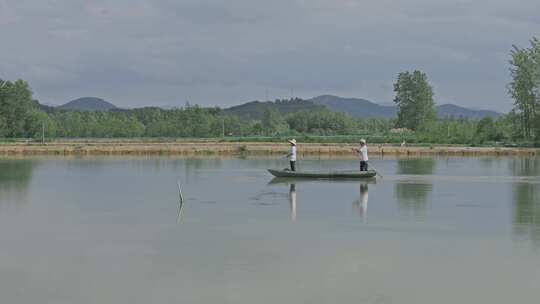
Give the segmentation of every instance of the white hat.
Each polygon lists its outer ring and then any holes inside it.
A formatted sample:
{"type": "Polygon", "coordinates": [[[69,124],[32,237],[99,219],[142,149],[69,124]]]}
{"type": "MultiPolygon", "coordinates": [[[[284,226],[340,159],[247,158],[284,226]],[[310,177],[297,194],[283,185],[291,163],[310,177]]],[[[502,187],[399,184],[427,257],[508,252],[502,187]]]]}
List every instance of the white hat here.
{"type": "Polygon", "coordinates": [[[296,140],[294,139],[290,139],[292,140],[287,141],[294,145],[296,145],[296,140]]]}
{"type": "Polygon", "coordinates": [[[366,140],[362,138],[361,140],[360,138],[360,143],[366,144],[366,140]]]}

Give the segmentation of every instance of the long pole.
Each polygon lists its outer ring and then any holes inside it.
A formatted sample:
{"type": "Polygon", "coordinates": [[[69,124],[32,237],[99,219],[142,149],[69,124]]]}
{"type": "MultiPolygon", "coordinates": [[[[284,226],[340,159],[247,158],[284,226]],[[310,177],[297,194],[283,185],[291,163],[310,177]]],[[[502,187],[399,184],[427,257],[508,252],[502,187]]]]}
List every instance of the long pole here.
{"type": "Polygon", "coordinates": [[[45,125],[43,121],[42,123],[42,144],[44,144],[45,134],[45,125]]]}
{"type": "Polygon", "coordinates": [[[180,180],[177,181],[177,182],[179,194],[179,199],[177,211],[177,223],[181,222],[180,221],[182,210],[184,199],[182,193],[181,187],[180,184],[180,180]]]}

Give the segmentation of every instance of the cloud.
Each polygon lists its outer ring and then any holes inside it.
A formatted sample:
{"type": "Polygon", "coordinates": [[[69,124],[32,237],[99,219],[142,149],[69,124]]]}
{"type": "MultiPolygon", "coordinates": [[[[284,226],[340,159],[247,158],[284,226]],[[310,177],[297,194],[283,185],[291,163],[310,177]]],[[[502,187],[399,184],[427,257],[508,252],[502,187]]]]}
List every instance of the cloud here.
{"type": "Polygon", "coordinates": [[[38,98],[45,102],[61,103],[73,97],[96,95],[110,100],[122,106],[183,103],[185,99],[206,105],[226,105],[263,97],[268,89],[271,98],[288,97],[292,87],[297,95],[307,97],[322,93],[345,94],[387,102],[392,99],[391,83],[400,71],[419,68],[427,72],[435,87],[439,103],[451,102],[471,106],[507,110],[511,107],[504,87],[508,81],[508,54],[512,44],[525,45],[533,35],[540,35],[537,0],[521,0],[517,3],[498,0],[461,0],[457,1],[403,0],[362,1],[358,0],[155,0],[54,0],[28,1],[0,0],[0,34],[4,38],[0,54],[0,78],[21,78],[29,80],[38,98]]]}

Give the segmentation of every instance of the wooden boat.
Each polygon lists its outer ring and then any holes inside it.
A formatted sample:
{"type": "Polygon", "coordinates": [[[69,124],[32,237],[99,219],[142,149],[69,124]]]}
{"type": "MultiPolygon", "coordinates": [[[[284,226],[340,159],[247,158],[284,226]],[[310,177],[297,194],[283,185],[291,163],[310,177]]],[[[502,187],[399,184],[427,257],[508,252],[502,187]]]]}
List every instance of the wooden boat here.
{"type": "Polygon", "coordinates": [[[304,178],[327,179],[344,179],[373,178],[378,174],[375,170],[361,171],[356,170],[334,171],[294,171],[279,169],[267,169],[271,174],[277,177],[295,177],[304,178]]]}
{"type": "Polygon", "coordinates": [[[355,178],[323,178],[289,177],[274,177],[267,185],[279,185],[284,184],[288,185],[292,184],[315,183],[322,183],[320,182],[329,183],[337,183],[366,184],[377,184],[377,177],[355,178]]]}

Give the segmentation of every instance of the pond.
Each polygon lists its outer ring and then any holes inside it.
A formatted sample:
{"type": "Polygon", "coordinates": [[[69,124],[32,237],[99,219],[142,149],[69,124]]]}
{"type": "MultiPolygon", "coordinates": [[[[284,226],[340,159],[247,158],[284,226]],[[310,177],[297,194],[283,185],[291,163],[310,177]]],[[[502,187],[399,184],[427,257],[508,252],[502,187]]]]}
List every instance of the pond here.
{"type": "MultiPolygon", "coordinates": [[[[0,163],[0,292],[5,303],[369,303],[531,303],[537,301],[540,272],[540,158],[460,158],[374,159],[369,163],[383,176],[374,181],[275,180],[265,169],[286,167],[283,160],[259,158],[1,158],[0,163]],[[183,204],[179,202],[179,184],[182,190],[183,204]]],[[[299,161],[302,169],[355,169],[358,161],[351,159],[312,160],[299,161]]]]}

